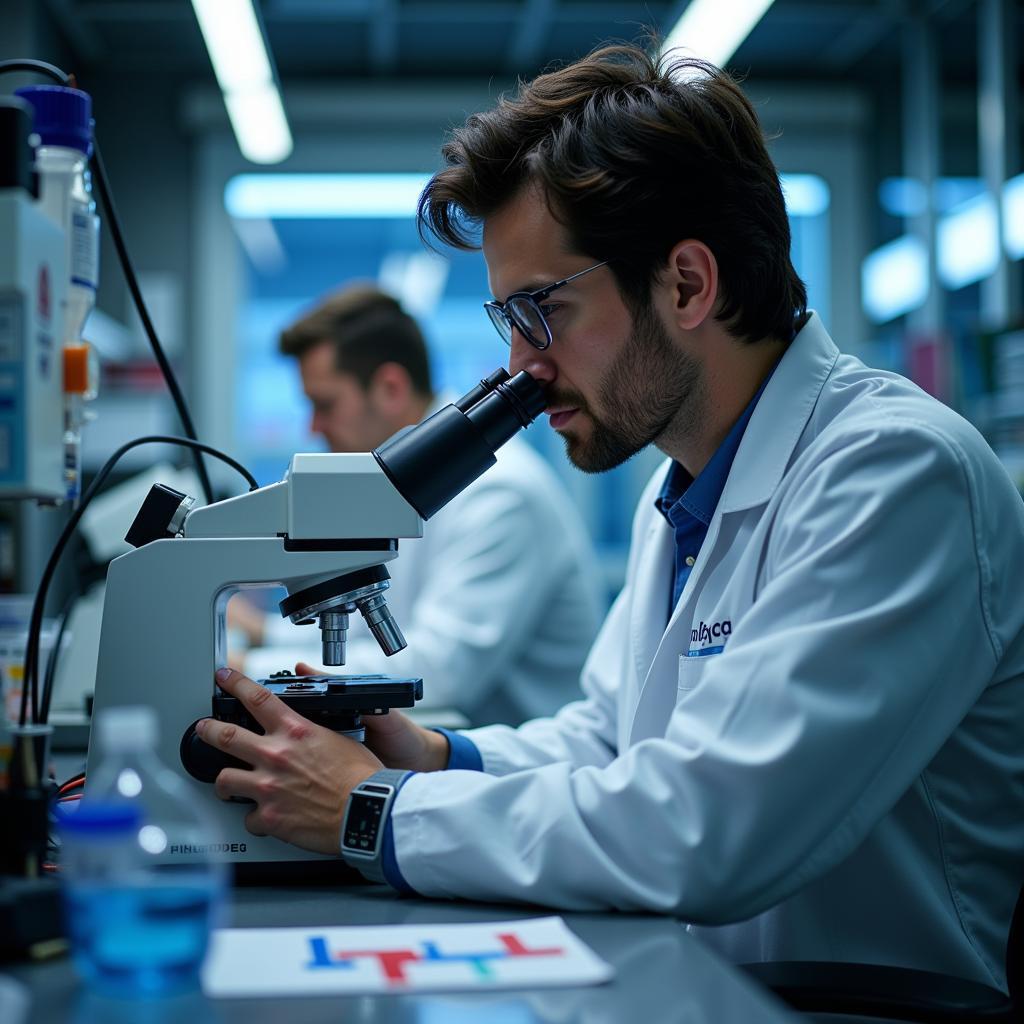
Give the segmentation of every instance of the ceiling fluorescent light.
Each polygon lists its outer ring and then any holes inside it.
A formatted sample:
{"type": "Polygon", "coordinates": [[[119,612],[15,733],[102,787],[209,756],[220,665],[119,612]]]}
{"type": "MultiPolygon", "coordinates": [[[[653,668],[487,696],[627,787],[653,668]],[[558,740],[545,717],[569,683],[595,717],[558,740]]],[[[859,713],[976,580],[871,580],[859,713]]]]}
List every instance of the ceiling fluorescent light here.
{"type": "Polygon", "coordinates": [[[1004,245],[1008,256],[1012,259],[1024,258],[1024,174],[1020,174],[1004,183],[1002,192],[1004,245]]]}
{"type": "Polygon", "coordinates": [[[240,149],[247,159],[259,163],[277,163],[291,154],[293,144],[262,30],[251,0],[191,0],[217,78],[240,149]]]}
{"type": "Polygon", "coordinates": [[[415,216],[420,195],[430,179],[430,174],[402,173],[338,173],[334,174],[243,174],[230,179],[225,190],[225,207],[233,218],[299,219],[304,218],[411,218],[415,216]]]}
{"type": "Polygon", "coordinates": [[[692,55],[721,67],[725,65],[770,7],[774,0],[691,0],[683,14],[666,38],[662,50],[663,54],[671,50],[681,50],[680,55],[692,55]]]}
{"type": "Polygon", "coordinates": [[[994,198],[986,193],[963,203],[938,221],[936,238],[938,271],[943,285],[950,289],[956,289],[990,276],[998,265],[999,253],[998,209],[994,198]]]}
{"type": "Polygon", "coordinates": [[[251,91],[228,93],[224,94],[225,105],[241,152],[251,162],[263,164],[273,164],[284,160],[292,151],[293,143],[279,93],[272,83],[251,91]]]}
{"type": "Polygon", "coordinates": [[[913,236],[906,235],[882,246],[867,256],[862,263],[862,301],[864,309],[874,322],[882,323],[922,306],[928,296],[928,253],[922,242],[913,236]]]}
{"type": "Polygon", "coordinates": [[[225,92],[248,88],[271,81],[273,77],[263,38],[251,0],[193,0],[193,6],[221,89],[225,92]]]}

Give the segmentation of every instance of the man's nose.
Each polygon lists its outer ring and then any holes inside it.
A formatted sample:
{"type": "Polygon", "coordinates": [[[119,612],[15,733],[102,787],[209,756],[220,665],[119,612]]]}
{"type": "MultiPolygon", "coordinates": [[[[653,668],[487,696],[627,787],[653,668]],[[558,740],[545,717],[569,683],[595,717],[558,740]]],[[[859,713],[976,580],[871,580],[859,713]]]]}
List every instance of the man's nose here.
{"type": "Polygon", "coordinates": [[[541,385],[547,385],[553,383],[557,376],[556,367],[545,351],[538,350],[525,339],[516,327],[512,333],[509,363],[509,373],[514,376],[518,371],[525,370],[541,385]]]}

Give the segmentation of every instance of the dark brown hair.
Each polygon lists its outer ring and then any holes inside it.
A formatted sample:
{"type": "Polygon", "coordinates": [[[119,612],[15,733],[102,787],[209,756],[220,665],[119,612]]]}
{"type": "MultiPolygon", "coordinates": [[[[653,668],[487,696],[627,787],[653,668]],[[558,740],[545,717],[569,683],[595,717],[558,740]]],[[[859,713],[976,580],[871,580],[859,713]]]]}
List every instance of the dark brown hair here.
{"type": "Polygon", "coordinates": [[[365,389],[376,371],[385,362],[396,362],[406,369],[416,392],[429,397],[432,391],[428,353],[422,333],[415,320],[404,311],[396,299],[371,285],[357,283],[335,292],[281,333],[278,348],[283,354],[298,357],[319,344],[330,342],[334,345],[336,369],[354,375],[365,389]]]}
{"type": "Polygon", "coordinates": [[[448,166],[433,177],[419,200],[420,233],[460,248],[477,248],[475,228],[530,183],[540,185],[554,216],[565,225],[573,248],[592,260],[609,260],[622,296],[634,313],[648,306],[652,286],[676,242],[695,237],[711,249],[719,266],[719,318],[736,337],[749,341],[770,337],[788,340],[806,308],[806,290],[790,261],[790,231],[778,173],[768,154],[755,110],[735,82],[717,67],[695,59],[660,60],[629,44],[603,47],[578,62],[520,84],[516,96],[503,96],[493,110],[472,115],[441,151],[448,166]]]}

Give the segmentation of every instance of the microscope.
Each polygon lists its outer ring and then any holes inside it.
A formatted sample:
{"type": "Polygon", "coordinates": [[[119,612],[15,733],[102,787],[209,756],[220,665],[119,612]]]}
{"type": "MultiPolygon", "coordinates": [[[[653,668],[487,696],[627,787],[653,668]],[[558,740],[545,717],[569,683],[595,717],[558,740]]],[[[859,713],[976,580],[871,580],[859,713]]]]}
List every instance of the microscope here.
{"type": "MultiPolygon", "coordinates": [[[[152,488],[126,538],[134,549],[112,561],[108,570],[96,679],[94,715],[113,705],[149,704],[156,709],[160,727],[158,758],[175,769],[216,821],[222,839],[213,851],[197,850],[170,834],[162,862],[184,865],[209,851],[239,867],[334,859],[306,852],[274,838],[250,836],[243,825],[247,806],[218,800],[211,785],[221,768],[237,762],[199,740],[193,727],[198,720],[210,716],[258,729],[239,702],[215,686],[214,671],[226,663],[226,606],[232,594],[249,587],[279,585],[287,592],[279,611],[294,623],[319,625],[325,666],[344,666],[347,630],[356,611],[388,655],[407,645],[385,602],[390,579],[385,564],[397,556],[399,539],[421,537],[424,522],[494,463],[496,449],[540,414],[546,403],[539,385],[523,370],[513,377],[500,368],[457,401],[416,426],[400,432],[372,453],[294,455],[284,480],[198,509],[191,498],[158,484],[152,488]]],[[[422,680],[376,676],[284,676],[261,681],[307,718],[361,740],[361,716],[386,713],[392,707],[411,707],[422,694],[422,680]]],[[[86,778],[94,777],[99,754],[91,743],[86,778]]]]}

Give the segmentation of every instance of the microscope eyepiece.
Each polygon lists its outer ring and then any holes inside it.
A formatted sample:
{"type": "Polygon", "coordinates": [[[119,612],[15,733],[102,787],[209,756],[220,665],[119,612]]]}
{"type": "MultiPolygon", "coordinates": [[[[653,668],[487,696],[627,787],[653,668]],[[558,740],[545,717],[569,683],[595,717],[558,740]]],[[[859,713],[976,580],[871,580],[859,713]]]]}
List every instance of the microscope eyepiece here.
{"type": "Polygon", "coordinates": [[[495,452],[519,430],[529,425],[544,409],[546,402],[541,388],[525,370],[512,377],[503,369],[497,369],[456,402],[447,406],[417,426],[396,436],[374,451],[377,462],[396,488],[424,520],[428,519],[495,462],[495,452]]]}
{"type": "Polygon", "coordinates": [[[493,391],[483,397],[464,414],[478,429],[494,452],[520,429],[529,425],[544,410],[545,400],[543,394],[531,377],[523,371],[515,378],[497,383],[493,391]]]}
{"type": "Polygon", "coordinates": [[[499,367],[463,396],[453,403],[459,410],[465,413],[487,395],[494,391],[498,385],[511,379],[505,368],[499,367]]]}

